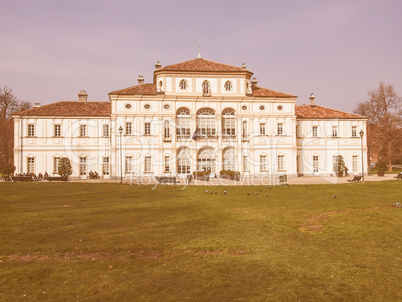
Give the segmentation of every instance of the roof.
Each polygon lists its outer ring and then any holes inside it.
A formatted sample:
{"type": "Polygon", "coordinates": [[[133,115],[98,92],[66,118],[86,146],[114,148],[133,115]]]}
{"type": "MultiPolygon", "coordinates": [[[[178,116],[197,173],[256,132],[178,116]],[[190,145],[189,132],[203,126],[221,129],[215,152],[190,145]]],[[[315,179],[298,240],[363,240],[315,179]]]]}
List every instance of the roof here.
{"type": "Polygon", "coordinates": [[[199,58],[191,60],[171,65],[166,66],[155,70],[155,72],[164,71],[190,71],[213,72],[251,72],[239,67],[225,64],[199,58]]]}
{"type": "Polygon", "coordinates": [[[66,101],[59,102],[19,112],[13,114],[13,116],[111,116],[111,102],[88,102],[66,101]]]}
{"type": "Polygon", "coordinates": [[[109,93],[110,94],[130,95],[155,95],[156,93],[156,84],[140,84],[138,85],[123,89],[114,91],[109,93]]]}
{"type": "Polygon", "coordinates": [[[338,110],[324,107],[320,106],[300,105],[295,105],[295,111],[297,118],[316,119],[366,119],[367,117],[338,110]]]}
{"type": "Polygon", "coordinates": [[[296,97],[296,96],[289,94],[284,93],[269,89],[260,87],[258,86],[251,86],[253,96],[260,97],[296,97]]]}

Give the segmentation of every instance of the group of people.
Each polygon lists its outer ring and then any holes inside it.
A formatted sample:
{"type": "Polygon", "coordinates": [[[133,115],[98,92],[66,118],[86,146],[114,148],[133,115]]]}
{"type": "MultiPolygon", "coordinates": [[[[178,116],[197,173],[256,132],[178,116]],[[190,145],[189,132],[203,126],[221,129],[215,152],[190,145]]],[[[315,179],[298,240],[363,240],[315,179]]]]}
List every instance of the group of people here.
{"type": "Polygon", "coordinates": [[[95,172],[92,172],[92,169],[89,173],[89,179],[97,179],[98,178],[98,174],[95,170],[95,172]]]}
{"type": "Polygon", "coordinates": [[[35,182],[36,181],[41,181],[46,180],[49,176],[47,172],[46,171],[43,175],[40,171],[37,176],[35,173],[18,173],[13,176],[29,176],[33,178],[35,182]]]}

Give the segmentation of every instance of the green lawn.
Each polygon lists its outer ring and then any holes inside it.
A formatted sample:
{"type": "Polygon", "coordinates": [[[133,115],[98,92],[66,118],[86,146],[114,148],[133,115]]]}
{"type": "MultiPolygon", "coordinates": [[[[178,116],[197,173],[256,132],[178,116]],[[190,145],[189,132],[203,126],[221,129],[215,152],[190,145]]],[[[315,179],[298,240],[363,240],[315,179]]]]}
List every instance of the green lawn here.
{"type": "Polygon", "coordinates": [[[154,190],[149,186],[132,186],[117,184],[57,183],[0,183],[0,301],[401,301],[402,260],[401,252],[402,208],[391,207],[394,202],[402,203],[402,180],[359,184],[262,187],[202,187],[160,186],[154,190]],[[205,193],[206,188],[219,194],[205,193]]]}

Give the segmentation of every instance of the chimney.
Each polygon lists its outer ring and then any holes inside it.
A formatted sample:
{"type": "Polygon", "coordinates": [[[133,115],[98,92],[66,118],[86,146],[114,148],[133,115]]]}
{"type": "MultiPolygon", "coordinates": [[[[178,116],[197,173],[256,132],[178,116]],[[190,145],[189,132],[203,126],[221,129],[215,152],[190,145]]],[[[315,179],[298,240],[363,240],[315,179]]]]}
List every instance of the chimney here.
{"type": "Polygon", "coordinates": [[[162,66],[158,60],[156,64],[155,63],[155,68],[158,69],[162,67],[162,66]]]}
{"type": "Polygon", "coordinates": [[[79,94],[78,95],[78,101],[81,102],[87,102],[87,98],[88,96],[85,90],[80,90],[79,94]]]}
{"type": "Polygon", "coordinates": [[[33,108],[37,108],[41,107],[41,103],[34,103],[33,108]]]}
{"type": "Polygon", "coordinates": [[[138,78],[138,82],[139,84],[143,84],[144,82],[144,80],[143,75],[139,75],[138,78]]]}
{"type": "Polygon", "coordinates": [[[253,87],[257,86],[258,82],[256,77],[253,77],[251,83],[251,84],[253,87]]]}
{"type": "Polygon", "coordinates": [[[241,67],[242,69],[246,69],[246,66],[244,62],[241,67]]]}
{"type": "Polygon", "coordinates": [[[311,107],[315,107],[315,97],[314,93],[311,93],[309,98],[310,100],[310,105],[311,107]]]}

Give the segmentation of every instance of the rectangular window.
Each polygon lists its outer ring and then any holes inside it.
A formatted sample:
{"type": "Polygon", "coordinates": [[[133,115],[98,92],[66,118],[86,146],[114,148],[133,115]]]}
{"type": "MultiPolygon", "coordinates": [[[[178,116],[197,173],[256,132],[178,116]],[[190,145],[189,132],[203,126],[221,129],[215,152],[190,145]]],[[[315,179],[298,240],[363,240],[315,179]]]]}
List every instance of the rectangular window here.
{"type": "Polygon", "coordinates": [[[151,124],[149,123],[145,123],[145,135],[151,135],[151,124]]]}
{"type": "Polygon", "coordinates": [[[243,171],[249,171],[248,164],[248,156],[243,156],[243,171]]]}
{"type": "Polygon", "coordinates": [[[110,171],[109,168],[110,170],[109,165],[109,157],[103,157],[103,163],[102,167],[103,171],[103,175],[109,175],[110,171]]]}
{"type": "Polygon", "coordinates": [[[352,137],[356,137],[357,135],[357,127],[356,126],[352,126],[352,137]]]}
{"type": "Polygon", "coordinates": [[[184,140],[190,138],[191,133],[190,122],[191,124],[191,119],[186,117],[183,117],[179,116],[176,120],[176,130],[177,140],[184,140]]]}
{"type": "Polygon", "coordinates": [[[60,157],[54,157],[54,170],[53,168],[54,174],[58,174],[58,169],[60,161],[60,157]]]}
{"type": "Polygon", "coordinates": [[[61,125],[57,124],[55,125],[54,126],[54,136],[57,137],[61,137],[61,125]]]}
{"type": "Polygon", "coordinates": [[[85,125],[80,125],[80,136],[82,137],[86,137],[87,135],[87,126],[85,125]]]}
{"type": "Polygon", "coordinates": [[[283,124],[282,123],[278,123],[278,126],[277,131],[278,135],[283,135],[283,124]]]}
{"type": "Polygon", "coordinates": [[[358,172],[358,156],[354,155],[353,158],[352,164],[353,168],[353,172],[356,173],[358,172]]]}
{"type": "Polygon", "coordinates": [[[170,160],[169,156],[165,156],[165,172],[170,172],[170,160]]]}
{"type": "Polygon", "coordinates": [[[150,156],[146,156],[145,159],[144,172],[151,172],[151,158],[150,156]]]}
{"type": "Polygon", "coordinates": [[[282,155],[278,155],[278,170],[284,170],[284,156],[282,155]]]}
{"type": "Polygon", "coordinates": [[[110,133],[109,129],[109,125],[103,125],[103,137],[109,137],[110,133]]]}
{"type": "Polygon", "coordinates": [[[230,136],[235,136],[236,134],[235,127],[236,129],[236,121],[234,118],[230,117],[225,117],[222,119],[223,125],[223,135],[230,136]]]}
{"type": "Polygon", "coordinates": [[[131,135],[132,133],[132,123],[126,123],[125,134],[126,135],[131,135]]]}
{"type": "Polygon", "coordinates": [[[312,135],[313,137],[317,137],[318,135],[318,127],[317,126],[313,126],[312,129],[312,135]]]}
{"type": "Polygon", "coordinates": [[[126,173],[132,172],[133,165],[133,161],[131,156],[127,156],[126,158],[126,162],[125,169],[126,173]]]}
{"type": "Polygon", "coordinates": [[[313,156],[313,170],[314,172],[318,172],[319,165],[318,164],[318,158],[320,157],[316,156],[313,156]]]}
{"type": "Polygon", "coordinates": [[[265,135],[266,133],[265,123],[260,123],[260,135],[265,135]]]}
{"type": "Polygon", "coordinates": [[[266,171],[267,169],[267,163],[266,159],[267,161],[266,155],[262,155],[261,157],[260,155],[260,171],[266,171]]]}
{"type": "Polygon", "coordinates": [[[202,137],[215,137],[216,135],[216,122],[215,118],[203,117],[198,117],[197,120],[197,125],[199,129],[198,135],[202,137]]]}
{"type": "Polygon", "coordinates": [[[337,137],[338,135],[338,127],[337,126],[333,126],[332,129],[332,137],[337,137]]]}
{"type": "Polygon", "coordinates": [[[28,175],[30,173],[35,173],[35,158],[33,157],[28,157],[27,166],[27,171],[28,175]]]}
{"type": "Polygon", "coordinates": [[[34,137],[35,135],[35,125],[33,124],[29,124],[28,127],[28,136],[30,137],[34,137]]]}
{"type": "Polygon", "coordinates": [[[80,160],[80,175],[82,176],[87,175],[86,157],[81,157],[80,160]]]}

